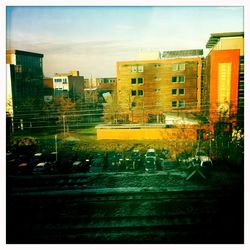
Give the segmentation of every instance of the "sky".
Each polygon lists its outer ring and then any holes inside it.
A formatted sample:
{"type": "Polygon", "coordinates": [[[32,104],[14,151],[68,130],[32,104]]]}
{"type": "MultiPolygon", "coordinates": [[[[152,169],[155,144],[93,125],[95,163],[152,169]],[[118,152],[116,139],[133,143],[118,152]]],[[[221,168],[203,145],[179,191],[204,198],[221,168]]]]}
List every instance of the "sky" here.
{"type": "Polygon", "coordinates": [[[134,7],[118,6],[114,7],[104,6],[89,7],[85,6],[62,7],[58,6],[28,6],[24,7],[18,6],[7,6],[6,13],[6,35],[7,49],[16,49],[40,53],[44,54],[44,75],[50,77],[57,73],[67,72],[78,69],[85,78],[94,77],[116,77],[116,61],[136,60],[139,52],[191,49],[204,49],[205,55],[207,51],[205,47],[211,33],[222,32],[233,32],[244,31],[244,24],[243,19],[244,7],[229,7],[207,7],[203,6],[199,7],[170,7],[142,6],[134,7]]]}

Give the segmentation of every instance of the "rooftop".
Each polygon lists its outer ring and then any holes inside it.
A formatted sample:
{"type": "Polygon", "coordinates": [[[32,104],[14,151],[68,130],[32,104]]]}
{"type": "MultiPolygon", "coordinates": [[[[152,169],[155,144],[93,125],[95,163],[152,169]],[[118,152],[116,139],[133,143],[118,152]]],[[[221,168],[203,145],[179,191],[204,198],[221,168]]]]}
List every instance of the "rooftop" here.
{"type": "Polygon", "coordinates": [[[201,49],[195,49],[193,50],[185,50],[169,51],[164,51],[162,54],[162,58],[168,58],[185,57],[189,57],[202,56],[203,54],[203,50],[201,49]]]}
{"type": "Polygon", "coordinates": [[[244,38],[244,32],[227,32],[225,33],[214,33],[210,34],[210,37],[206,45],[206,48],[211,48],[215,46],[220,39],[220,38],[225,37],[241,37],[243,36],[244,38]]]}
{"type": "Polygon", "coordinates": [[[6,52],[6,54],[10,54],[23,55],[38,57],[42,57],[45,55],[38,53],[25,51],[17,50],[12,50],[8,49],[6,52]]]}

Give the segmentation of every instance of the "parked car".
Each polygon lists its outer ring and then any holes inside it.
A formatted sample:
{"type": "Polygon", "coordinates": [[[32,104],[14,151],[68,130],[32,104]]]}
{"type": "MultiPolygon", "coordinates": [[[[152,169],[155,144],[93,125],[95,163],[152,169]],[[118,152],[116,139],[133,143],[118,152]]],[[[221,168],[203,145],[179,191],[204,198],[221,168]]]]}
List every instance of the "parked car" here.
{"type": "Polygon", "coordinates": [[[35,166],[33,170],[33,174],[46,174],[50,173],[51,168],[51,164],[48,162],[41,162],[39,163],[35,166]]]}
{"type": "Polygon", "coordinates": [[[181,166],[181,165],[188,166],[190,162],[192,157],[192,153],[190,152],[183,152],[179,154],[178,154],[176,158],[176,160],[177,164],[181,166]]]}
{"type": "Polygon", "coordinates": [[[193,157],[191,162],[190,163],[190,167],[200,167],[206,169],[204,168],[208,169],[212,167],[213,165],[211,158],[209,156],[205,156],[203,155],[201,156],[197,156],[193,157]]]}
{"type": "Polygon", "coordinates": [[[148,149],[145,155],[145,170],[148,171],[155,171],[157,167],[157,155],[155,149],[148,149]]]}

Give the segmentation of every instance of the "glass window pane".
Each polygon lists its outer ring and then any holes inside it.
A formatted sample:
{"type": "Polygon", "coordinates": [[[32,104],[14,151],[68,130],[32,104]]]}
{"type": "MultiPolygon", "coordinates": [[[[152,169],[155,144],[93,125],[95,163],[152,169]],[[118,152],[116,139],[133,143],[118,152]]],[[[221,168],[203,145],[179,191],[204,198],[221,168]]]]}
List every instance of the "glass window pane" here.
{"type": "Polygon", "coordinates": [[[180,63],[179,66],[179,70],[181,71],[185,70],[185,63],[180,63]]]}
{"type": "Polygon", "coordinates": [[[185,106],[185,101],[179,101],[179,106],[180,108],[184,108],[185,106]]]}
{"type": "Polygon", "coordinates": [[[177,89],[172,89],[172,95],[177,95],[177,89]]]}
{"type": "Polygon", "coordinates": [[[184,95],[184,89],[179,89],[179,95],[184,95]]]}
{"type": "Polygon", "coordinates": [[[132,78],[131,80],[131,84],[136,84],[136,78],[132,78]]]}
{"type": "Polygon", "coordinates": [[[173,108],[177,107],[177,101],[172,101],[172,106],[173,108]]]}
{"type": "Polygon", "coordinates": [[[175,76],[172,77],[172,82],[177,82],[177,77],[175,76]]]}
{"type": "Polygon", "coordinates": [[[178,69],[178,64],[172,64],[172,69],[173,71],[177,71],[178,69]]]}
{"type": "Polygon", "coordinates": [[[138,72],[143,72],[143,65],[138,65],[138,72]]]}
{"type": "Polygon", "coordinates": [[[138,90],[138,96],[143,96],[144,92],[143,90],[138,90]]]}
{"type": "Polygon", "coordinates": [[[136,90],[132,90],[131,93],[132,96],[136,96],[136,90]]]}
{"type": "Polygon", "coordinates": [[[133,65],[132,67],[131,65],[131,72],[137,72],[137,66],[133,65]]]}
{"type": "Polygon", "coordinates": [[[138,82],[139,84],[143,84],[143,78],[138,78],[138,82]]]}
{"type": "Polygon", "coordinates": [[[179,81],[180,83],[184,83],[185,81],[185,77],[183,76],[179,76],[179,81]]]}

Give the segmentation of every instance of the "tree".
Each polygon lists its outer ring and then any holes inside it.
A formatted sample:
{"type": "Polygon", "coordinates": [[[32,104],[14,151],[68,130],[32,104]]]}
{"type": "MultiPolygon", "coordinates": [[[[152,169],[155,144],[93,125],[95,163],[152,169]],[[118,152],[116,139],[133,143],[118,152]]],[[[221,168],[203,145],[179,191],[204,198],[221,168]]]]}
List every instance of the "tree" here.
{"type": "Polygon", "coordinates": [[[58,117],[58,121],[63,124],[64,131],[64,135],[66,131],[66,128],[68,132],[69,130],[69,126],[70,122],[74,116],[74,111],[76,111],[76,102],[73,102],[70,98],[62,96],[55,96],[51,102],[49,102],[45,103],[43,109],[44,112],[47,116],[47,118],[55,117],[56,116],[58,117]]]}

